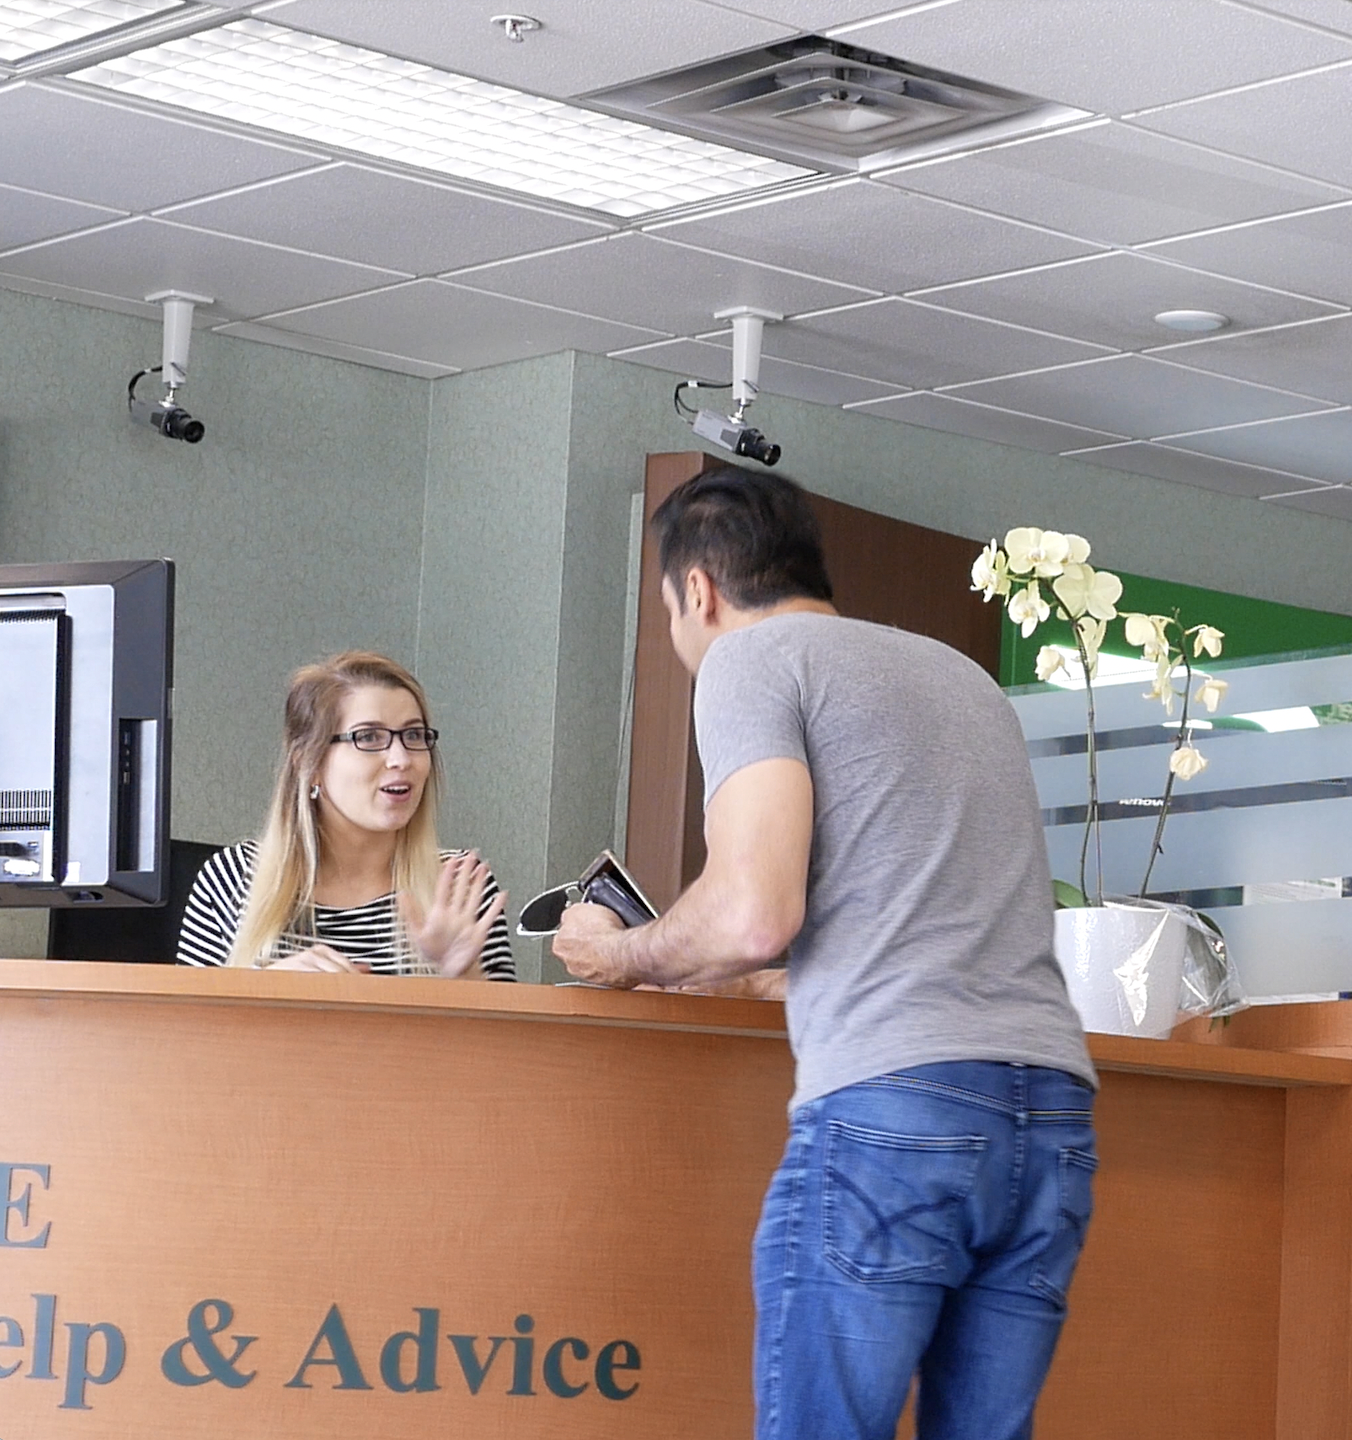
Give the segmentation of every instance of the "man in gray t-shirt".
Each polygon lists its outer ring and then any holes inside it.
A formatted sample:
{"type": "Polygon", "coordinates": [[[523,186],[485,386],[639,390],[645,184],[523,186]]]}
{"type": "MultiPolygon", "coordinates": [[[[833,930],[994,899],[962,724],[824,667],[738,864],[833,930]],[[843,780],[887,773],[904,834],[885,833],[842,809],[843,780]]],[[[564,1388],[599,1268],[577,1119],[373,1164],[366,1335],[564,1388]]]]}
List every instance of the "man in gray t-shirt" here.
{"type": "Polygon", "coordinates": [[[627,932],[600,906],[568,910],[554,950],[576,976],[608,983],[775,989],[762,967],[788,948],[787,1005],[797,1076],[787,1153],[767,1196],[755,1248],[757,1437],[761,1440],[892,1440],[911,1379],[919,1375],[918,1433],[922,1440],[1019,1440],[1031,1434],[1031,1414],[1055,1346],[1091,1206],[1093,1070],[1051,946],[1051,889],[1037,803],[1022,736],[1005,696],[976,665],[944,644],[836,614],[813,515],[803,493],[786,479],[725,466],[682,485],[655,514],[672,643],[696,679],[695,722],[704,772],[708,858],[703,873],[659,921],[627,932]]]}

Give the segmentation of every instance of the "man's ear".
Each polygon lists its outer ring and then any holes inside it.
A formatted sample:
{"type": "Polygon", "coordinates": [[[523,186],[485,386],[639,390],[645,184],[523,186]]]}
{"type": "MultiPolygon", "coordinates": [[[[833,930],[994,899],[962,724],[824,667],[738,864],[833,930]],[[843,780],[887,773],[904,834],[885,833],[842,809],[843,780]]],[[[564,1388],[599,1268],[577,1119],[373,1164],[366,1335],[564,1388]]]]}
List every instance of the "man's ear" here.
{"type": "Polygon", "coordinates": [[[685,607],[687,612],[692,611],[703,621],[710,622],[715,619],[719,604],[719,597],[716,585],[707,572],[698,567],[692,567],[686,572],[685,583],[685,607]]]}

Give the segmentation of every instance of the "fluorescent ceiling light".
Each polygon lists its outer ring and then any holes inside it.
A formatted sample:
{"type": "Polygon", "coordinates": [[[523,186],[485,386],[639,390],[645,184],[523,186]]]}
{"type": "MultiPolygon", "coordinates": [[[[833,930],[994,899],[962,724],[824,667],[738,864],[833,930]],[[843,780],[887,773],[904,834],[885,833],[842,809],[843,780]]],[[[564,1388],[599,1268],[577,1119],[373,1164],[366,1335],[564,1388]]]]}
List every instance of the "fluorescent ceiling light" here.
{"type": "Polygon", "coordinates": [[[620,216],[632,216],[741,194],[812,174],[809,170],[257,20],[241,20],[116,58],[78,72],[73,78],[112,90],[481,183],[620,216]]]}
{"type": "Polygon", "coordinates": [[[12,64],[72,42],[84,40],[125,25],[176,10],[185,10],[189,7],[180,0],[3,0],[2,0],[0,0],[0,60],[12,64]]]}

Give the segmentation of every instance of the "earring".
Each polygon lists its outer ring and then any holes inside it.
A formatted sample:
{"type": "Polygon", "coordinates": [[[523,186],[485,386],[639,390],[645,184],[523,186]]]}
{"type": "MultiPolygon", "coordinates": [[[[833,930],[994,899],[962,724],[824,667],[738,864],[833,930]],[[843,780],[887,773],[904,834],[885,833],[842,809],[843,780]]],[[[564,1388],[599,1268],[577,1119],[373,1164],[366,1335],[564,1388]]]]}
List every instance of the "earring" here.
{"type": "Polygon", "coordinates": [[[321,793],[321,786],[316,782],[310,787],[309,798],[313,801],[317,800],[321,793]]]}

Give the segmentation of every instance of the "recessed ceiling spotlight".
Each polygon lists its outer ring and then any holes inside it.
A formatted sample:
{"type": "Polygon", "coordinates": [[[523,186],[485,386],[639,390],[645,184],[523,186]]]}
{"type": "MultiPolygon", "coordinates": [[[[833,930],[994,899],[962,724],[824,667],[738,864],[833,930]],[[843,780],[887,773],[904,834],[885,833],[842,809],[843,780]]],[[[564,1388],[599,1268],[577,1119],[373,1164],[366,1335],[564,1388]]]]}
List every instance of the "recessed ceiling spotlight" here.
{"type": "Polygon", "coordinates": [[[1230,317],[1217,312],[1189,309],[1160,312],[1153,317],[1157,324],[1176,331],[1195,333],[1215,332],[1232,324],[1230,317]]]}

